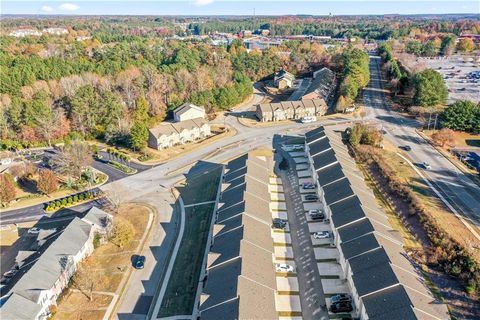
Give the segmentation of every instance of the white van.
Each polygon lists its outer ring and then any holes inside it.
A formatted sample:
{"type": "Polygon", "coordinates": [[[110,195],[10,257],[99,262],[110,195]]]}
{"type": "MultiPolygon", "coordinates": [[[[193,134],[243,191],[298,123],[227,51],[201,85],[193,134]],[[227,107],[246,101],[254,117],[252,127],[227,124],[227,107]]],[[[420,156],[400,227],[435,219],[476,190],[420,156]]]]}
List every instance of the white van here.
{"type": "Polygon", "coordinates": [[[303,117],[301,120],[302,123],[309,123],[317,121],[316,117],[314,116],[306,116],[308,117],[303,117]]]}

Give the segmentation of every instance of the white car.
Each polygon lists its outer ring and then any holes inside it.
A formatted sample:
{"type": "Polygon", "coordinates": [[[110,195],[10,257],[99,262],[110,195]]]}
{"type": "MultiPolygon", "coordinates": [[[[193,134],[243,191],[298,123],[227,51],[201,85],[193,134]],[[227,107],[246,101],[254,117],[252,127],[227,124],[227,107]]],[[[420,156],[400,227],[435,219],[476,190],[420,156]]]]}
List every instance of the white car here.
{"type": "Polygon", "coordinates": [[[288,273],[289,272],[293,272],[294,270],[293,266],[287,264],[281,263],[275,265],[276,272],[284,272],[288,273]]]}
{"type": "Polygon", "coordinates": [[[317,120],[315,116],[306,116],[308,117],[303,117],[301,120],[302,123],[308,123],[315,122],[317,120]]]}
{"type": "Polygon", "coordinates": [[[330,233],[327,231],[318,231],[320,232],[316,232],[313,234],[313,238],[316,239],[326,239],[330,237],[330,233]]]}
{"type": "Polygon", "coordinates": [[[423,162],[422,164],[425,169],[427,170],[431,170],[431,168],[430,164],[426,163],[428,162],[423,162]]]}
{"type": "Polygon", "coordinates": [[[298,144],[297,145],[293,145],[293,150],[304,150],[304,145],[298,144]]]}
{"type": "Polygon", "coordinates": [[[41,229],[37,228],[38,227],[34,227],[28,230],[29,235],[30,234],[37,234],[39,233],[41,229]]]}

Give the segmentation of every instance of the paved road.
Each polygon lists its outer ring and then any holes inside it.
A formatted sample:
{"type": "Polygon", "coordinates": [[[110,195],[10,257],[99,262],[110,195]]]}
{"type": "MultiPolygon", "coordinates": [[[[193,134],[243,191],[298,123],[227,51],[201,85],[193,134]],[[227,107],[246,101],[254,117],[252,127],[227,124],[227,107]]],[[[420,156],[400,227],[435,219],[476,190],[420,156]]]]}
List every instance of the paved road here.
{"type": "Polygon", "coordinates": [[[412,149],[408,154],[412,160],[412,162],[421,168],[421,163],[426,162],[431,165],[431,170],[422,169],[426,177],[457,211],[478,228],[480,228],[480,187],[473,182],[464,174],[460,171],[447,159],[421,137],[414,130],[421,127],[416,120],[408,119],[397,113],[390,110],[382,88],[383,83],[380,74],[380,58],[373,55],[370,59],[370,69],[371,79],[369,85],[364,94],[364,102],[367,108],[368,114],[366,118],[378,121],[386,132],[385,137],[397,146],[409,145],[412,149]]]}
{"type": "Polygon", "coordinates": [[[289,167],[287,171],[283,170],[279,170],[286,196],[286,203],[293,251],[300,293],[300,299],[302,310],[302,319],[329,319],[328,312],[326,308],[326,302],[321,280],[315,256],[307,221],[304,210],[301,196],[298,188],[299,184],[294,161],[286,152],[278,148],[283,156],[288,159],[289,167]]]}

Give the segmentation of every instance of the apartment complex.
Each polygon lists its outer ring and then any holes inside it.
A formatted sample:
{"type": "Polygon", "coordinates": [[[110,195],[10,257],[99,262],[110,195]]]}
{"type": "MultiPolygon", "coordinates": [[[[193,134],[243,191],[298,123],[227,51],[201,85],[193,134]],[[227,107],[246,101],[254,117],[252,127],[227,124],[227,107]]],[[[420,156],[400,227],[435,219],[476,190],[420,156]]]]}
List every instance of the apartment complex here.
{"type": "Polygon", "coordinates": [[[309,86],[306,90],[301,97],[301,100],[322,99],[329,104],[332,98],[333,92],[336,85],[335,81],[336,81],[335,73],[331,70],[327,68],[323,68],[318,70],[313,73],[313,78],[309,86]]]}
{"type": "Polygon", "coordinates": [[[322,116],[326,113],[328,108],[327,105],[323,99],[311,99],[313,100],[293,101],[285,101],[278,103],[266,103],[257,105],[256,110],[256,115],[259,120],[263,122],[269,121],[298,120],[308,116],[322,116]]]}
{"type": "Polygon", "coordinates": [[[270,226],[272,220],[269,205],[270,196],[268,186],[270,173],[272,166],[270,157],[258,156],[250,153],[231,161],[226,165],[224,179],[223,189],[213,231],[213,244],[208,255],[207,274],[200,300],[199,315],[201,319],[278,319],[275,305],[276,280],[273,262],[274,249],[270,226]]]}
{"type": "Polygon", "coordinates": [[[154,128],[149,129],[148,146],[151,148],[160,150],[174,146],[179,144],[183,144],[197,140],[202,139],[211,135],[210,125],[205,119],[206,114],[204,108],[190,103],[186,103],[174,110],[174,122],[166,122],[154,128]]]}
{"type": "Polygon", "coordinates": [[[350,156],[347,148],[342,141],[341,134],[330,129],[320,127],[305,134],[305,146],[314,180],[317,185],[317,192],[326,215],[329,219],[336,245],[339,251],[338,261],[341,266],[344,280],[348,283],[356,309],[356,316],[362,319],[400,319],[404,320],[415,319],[450,319],[447,307],[436,299],[426,286],[419,269],[404,250],[401,235],[392,228],[384,211],[377,203],[372,191],[366,186],[363,176],[350,156]]]}
{"type": "Polygon", "coordinates": [[[291,88],[295,79],[294,75],[284,70],[280,70],[280,71],[274,73],[274,85],[279,89],[291,88]]]}
{"type": "Polygon", "coordinates": [[[1,318],[5,320],[25,320],[48,319],[50,306],[55,305],[58,297],[68,285],[69,281],[77,269],[78,263],[90,255],[94,251],[93,240],[96,232],[109,228],[111,219],[109,214],[95,207],[87,213],[84,219],[74,218],[62,232],[49,246],[32,266],[11,289],[9,297],[1,308],[1,318]]]}

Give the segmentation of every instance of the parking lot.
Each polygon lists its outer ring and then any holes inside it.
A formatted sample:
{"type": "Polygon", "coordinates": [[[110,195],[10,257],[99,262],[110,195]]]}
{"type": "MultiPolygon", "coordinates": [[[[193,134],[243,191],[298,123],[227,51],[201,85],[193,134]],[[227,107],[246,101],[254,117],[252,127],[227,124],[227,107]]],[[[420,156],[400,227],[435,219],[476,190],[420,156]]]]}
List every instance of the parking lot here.
{"type": "Polygon", "coordinates": [[[480,79],[475,77],[475,72],[480,72],[480,63],[478,57],[472,57],[455,55],[445,58],[441,57],[435,58],[419,58],[419,62],[424,63],[428,67],[441,73],[445,80],[449,92],[448,103],[452,103],[459,100],[470,100],[476,102],[480,102],[480,79]]]}
{"type": "MultiPolygon", "coordinates": [[[[349,288],[344,276],[339,260],[339,251],[335,246],[333,235],[328,217],[323,214],[322,205],[317,198],[316,189],[308,163],[308,159],[303,150],[295,149],[288,145],[283,147],[283,154],[288,156],[291,167],[287,174],[289,185],[282,188],[288,191],[285,195],[287,202],[293,202],[293,209],[289,210],[289,222],[294,220],[300,224],[296,226],[290,225],[290,232],[305,233],[302,243],[303,251],[311,251],[313,257],[312,261],[315,268],[315,273],[318,277],[320,289],[316,298],[321,300],[318,305],[323,314],[328,310],[328,318],[340,317],[347,318],[352,315],[344,312],[334,313],[330,311],[331,303],[331,297],[340,294],[349,294],[349,288]],[[293,190],[289,190],[291,186],[293,190]]],[[[294,246],[298,238],[293,234],[289,239],[294,246]]],[[[301,270],[296,265],[297,277],[302,277],[301,270]]],[[[294,261],[300,260],[296,255],[296,250],[293,250],[294,261]]],[[[301,257],[302,265],[306,257],[301,257]]],[[[291,209],[288,203],[286,208],[291,209]]]]}

